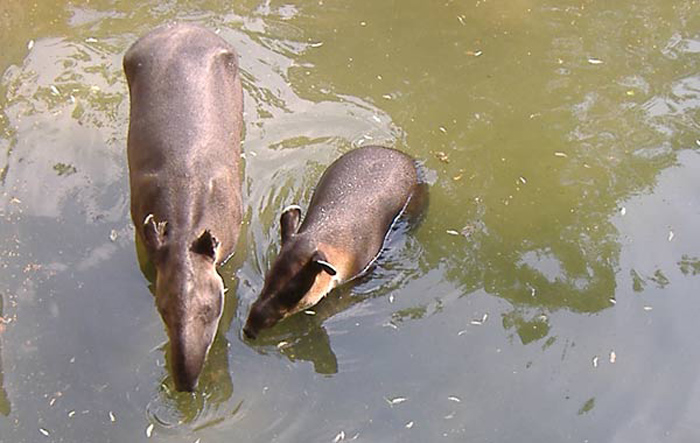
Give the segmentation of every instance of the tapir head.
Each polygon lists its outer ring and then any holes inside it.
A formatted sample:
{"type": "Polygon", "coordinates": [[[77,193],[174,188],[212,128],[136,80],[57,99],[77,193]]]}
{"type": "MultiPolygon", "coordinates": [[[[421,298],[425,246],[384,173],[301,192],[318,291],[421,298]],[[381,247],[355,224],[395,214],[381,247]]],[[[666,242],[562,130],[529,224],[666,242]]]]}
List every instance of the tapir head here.
{"type": "Polygon", "coordinates": [[[219,243],[210,231],[206,230],[183,248],[170,241],[167,226],[164,222],[157,224],[150,215],[145,221],[144,234],[147,248],[156,252],[152,255],[157,272],[156,283],[156,305],[166,327],[170,342],[170,355],[171,369],[177,391],[191,391],[195,389],[207,355],[215,336],[223,310],[224,298],[224,282],[215,270],[219,249],[219,243]]]}
{"type": "Polygon", "coordinates": [[[266,276],[262,291],[257,300],[253,303],[243,330],[245,335],[249,338],[254,339],[262,329],[270,328],[284,318],[298,311],[298,305],[313,285],[319,273],[325,272],[332,276],[336,275],[336,270],[327,260],[325,254],[317,248],[312,240],[305,238],[300,238],[296,235],[299,225],[301,210],[295,205],[284,210],[281,217],[282,248],[266,276]]]}

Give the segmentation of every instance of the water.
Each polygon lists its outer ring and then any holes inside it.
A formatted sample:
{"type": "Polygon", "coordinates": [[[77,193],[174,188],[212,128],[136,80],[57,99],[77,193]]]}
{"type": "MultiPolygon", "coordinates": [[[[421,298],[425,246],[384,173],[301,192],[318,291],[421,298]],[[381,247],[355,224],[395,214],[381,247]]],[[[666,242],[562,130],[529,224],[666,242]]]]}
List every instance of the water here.
{"type": "Polygon", "coordinates": [[[687,0],[597,2],[551,1],[328,1],[287,3],[190,1],[146,2],[5,2],[0,7],[0,218],[0,440],[4,442],[73,441],[251,442],[430,441],[510,442],[533,441],[685,442],[700,439],[700,352],[696,346],[700,263],[700,196],[700,2],[687,0]],[[247,220],[235,257],[220,270],[229,288],[224,316],[197,394],[176,394],[165,366],[165,333],[136,254],[129,213],[125,144],[128,98],[120,60],[130,43],[156,25],[172,20],[192,21],[216,30],[239,50],[245,90],[245,194],[247,220]],[[324,167],[353,146],[388,144],[412,154],[423,164],[430,187],[430,208],[418,230],[393,237],[375,270],[353,286],[340,288],[310,314],[293,317],[253,343],[241,339],[240,328],[279,244],[278,211],[290,202],[306,205],[324,167]]]}

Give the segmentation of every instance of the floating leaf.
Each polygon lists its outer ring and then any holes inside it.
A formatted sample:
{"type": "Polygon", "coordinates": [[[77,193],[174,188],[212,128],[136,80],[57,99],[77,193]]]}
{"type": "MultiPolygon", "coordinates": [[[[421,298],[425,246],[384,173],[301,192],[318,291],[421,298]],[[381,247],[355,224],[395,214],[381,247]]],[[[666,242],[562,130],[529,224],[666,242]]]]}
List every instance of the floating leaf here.
{"type": "Polygon", "coordinates": [[[385,399],[391,406],[396,405],[404,402],[408,400],[407,399],[406,397],[395,397],[390,399],[385,397],[385,399]]]}

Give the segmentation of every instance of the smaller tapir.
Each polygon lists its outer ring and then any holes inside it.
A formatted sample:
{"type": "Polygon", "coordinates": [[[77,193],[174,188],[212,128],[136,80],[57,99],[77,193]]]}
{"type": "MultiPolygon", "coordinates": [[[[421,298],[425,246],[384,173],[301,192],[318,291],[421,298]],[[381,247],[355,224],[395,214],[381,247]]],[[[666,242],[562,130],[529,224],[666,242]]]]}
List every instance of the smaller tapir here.
{"type": "Polygon", "coordinates": [[[242,90],[236,52],[228,43],[214,33],[193,25],[180,24],[157,28],[134,43],[124,56],[124,67],[130,91],[130,121],[127,145],[131,194],[131,214],[138,235],[156,269],[155,301],[169,335],[171,369],[176,389],[189,392],[196,387],[207,354],[214,339],[223,310],[224,285],[215,268],[233,253],[238,238],[242,213],[239,170],[242,123],[242,90]]]}
{"type": "Polygon", "coordinates": [[[261,330],[272,327],[281,319],[314,305],[335,287],[362,274],[377,257],[392,226],[421,188],[415,162],[411,157],[397,150],[378,146],[369,146],[350,151],[335,161],[324,173],[316,187],[305,218],[300,225],[301,209],[297,206],[289,206],[281,213],[281,250],[266,275],[261,294],[251,307],[243,333],[249,338],[255,338],[261,330]]]}

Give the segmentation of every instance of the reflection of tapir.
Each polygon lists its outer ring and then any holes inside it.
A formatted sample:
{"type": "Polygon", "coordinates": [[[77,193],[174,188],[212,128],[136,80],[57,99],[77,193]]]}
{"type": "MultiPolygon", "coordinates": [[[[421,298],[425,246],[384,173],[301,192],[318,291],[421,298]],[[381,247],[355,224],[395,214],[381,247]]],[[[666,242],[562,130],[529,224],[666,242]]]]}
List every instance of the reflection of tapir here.
{"type": "Polygon", "coordinates": [[[170,338],[172,374],[178,390],[191,390],[195,388],[207,354],[215,336],[223,308],[224,285],[215,268],[232,254],[238,238],[242,211],[241,206],[239,165],[242,122],[242,92],[236,52],[227,42],[209,31],[190,25],[173,25],[156,29],[133,44],[124,57],[124,68],[129,86],[131,102],[128,141],[132,217],[138,234],[156,268],[155,299],[170,338]]]}
{"type": "Polygon", "coordinates": [[[287,207],[281,215],[281,228],[282,246],[279,254],[267,274],[261,294],[252,306],[243,332],[250,338],[255,338],[260,330],[271,327],[283,318],[314,305],[336,286],[362,274],[379,254],[387,234],[395,221],[409,205],[420,190],[415,163],[412,158],[396,150],[382,147],[365,147],[351,151],[338,159],[326,170],[319,182],[309,205],[308,213],[300,226],[301,210],[296,206],[287,207]]]}

